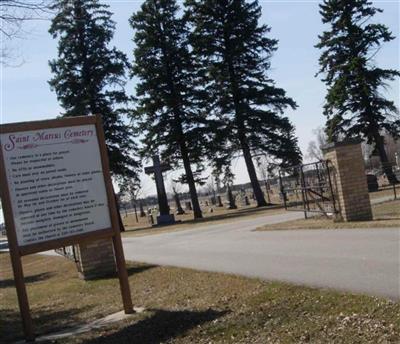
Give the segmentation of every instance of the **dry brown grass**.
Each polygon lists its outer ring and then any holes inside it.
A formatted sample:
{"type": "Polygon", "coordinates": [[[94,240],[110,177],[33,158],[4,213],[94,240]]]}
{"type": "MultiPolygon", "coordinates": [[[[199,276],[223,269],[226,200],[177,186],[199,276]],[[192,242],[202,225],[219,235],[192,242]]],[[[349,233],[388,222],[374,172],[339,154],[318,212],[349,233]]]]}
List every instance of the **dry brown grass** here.
{"type": "MultiPolygon", "coordinates": [[[[398,303],[376,298],[318,289],[293,286],[281,283],[272,283],[230,275],[195,271],[187,269],[153,266],[129,263],[129,277],[134,305],[146,306],[147,311],[120,323],[81,335],[62,339],[54,343],[194,343],[361,343],[398,343],[400,339],[400,307],[398,303]]],[[[121,304],[117,279],[107,279],[85,282],[77,278],[77,273],[73,263],[63,258],[34,255],[23,258],[29,296],[36,332],[41,334],[95,319],[120,310],[121,304]]],[[[0,343],[6,343],[22,337],[17,301],[12,277],[8,254],[2,253],[0,257],[0,343]]]]}
{"type": "MultiPolygon", "coordinates": [[[[391,185],[382,187],[381,188],[379,191],[374,192],[370,192],[369,195],[371,200],[377,199],[385,197],[390,197],[394,199],[394,193],[393,186],[389,186],[391,185]]],[[[400,184],[394,186],[397,194],[397,198],[400,198],[400,184]]]]}
{"type": "Polygon", "coordinates": [[[284,230],[307,229],[331,229],[354,228],[379,228],[383,227],[400,228],[400,200],[396,201],[391,201],[374,205],[372,206],[374,221],[335,222],[322,216],[317,216],[307,219],[293,220],[276,224],[267,225],[257,228],[257,230],[284,230]]]}

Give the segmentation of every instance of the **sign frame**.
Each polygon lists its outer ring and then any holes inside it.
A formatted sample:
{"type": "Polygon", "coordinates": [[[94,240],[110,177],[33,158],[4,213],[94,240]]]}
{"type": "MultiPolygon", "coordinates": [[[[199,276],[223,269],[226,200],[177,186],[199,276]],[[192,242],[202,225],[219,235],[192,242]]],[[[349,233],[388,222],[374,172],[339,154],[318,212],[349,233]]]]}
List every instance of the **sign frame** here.
{"type": "Polygon", "coordinates": [[[85,125],[91,125],[95,126],[103,177],[107,198],[111,227],[92,231],[87,233],[70,235],[68,237],[20,246],[18,244],[10,193],[6,172],[2,145],[0,149],[0,194],[2,203],[11,260],[21,317],[26,340],[31,341],[35,338],[25,283],[21,258],[22,256],[71,245],[79,244],[98,239],[112,239],[118,276],[125,314],[129,314],[134,312],[133,308],[120,231],[119,216],[117,206],[115,202],[115,196],[110,173],[108,157],[101,117],[99,114],[94,116],[81,116],[48,120],[4,124],[0,125],[0,134],[47,129],[52,129],[85,125]]]}

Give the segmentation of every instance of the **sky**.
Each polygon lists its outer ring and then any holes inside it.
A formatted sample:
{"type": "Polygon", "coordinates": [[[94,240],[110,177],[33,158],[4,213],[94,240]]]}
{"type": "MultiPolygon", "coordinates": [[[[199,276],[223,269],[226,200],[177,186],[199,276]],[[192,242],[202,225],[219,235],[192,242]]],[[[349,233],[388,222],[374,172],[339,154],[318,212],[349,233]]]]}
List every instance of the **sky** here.
{"type": "MultiPolygon", "coordinates": [[[[315,75],[318,70],[318,58],[321,52],[313,47],[318,41],[318,36],[324,29],[318,11],[318,1],[297,1],[273,0],[271,1],[259,1],[262,8],[262,15],[260,22],[271,27],[270,37],[279,39],[278,49],[272,58],[272,67],[269,75],[276,81],[276,85],[286,90],[288,95],[294,99],[299,106],[297,110],[285,112],[295,126],[301,150],[305,154],[309,143],[313,138],[313,130],[323,125],[325,120],[322,114],[322,108],[327,87],[315,75]]],[[[55,93],[50,90],[47,82],[51,77],[48,61],[57,56],[57,42],[48,33],[49,19],[27,23],[24,27],[23,38],[9,42],[3,41],[2,44],[12,48],[15,58],[9,67],[1,66],[0,123],[6,123],[55,118],[62,110],[57,101],[55,93]]],[[[375,1],[374,5],[385,11],[376,15],[374,21],[386,24],[396,37],[394,41],[385,44],[375,59],[376,64],[383,68],[399,68],[399,30],[400,2],[396,1],[375,1]]],[[[140,8],[142,1],[122,0],[124,1],[102,1],[110,6],[110,11],[114,13],[113,18],[117,25],[113,44],[126,53],[132,61],[134,47],[133,32],[128,22],[131,15],[140,8]]],[[[244,162],[240,157],[232,163],[237,183],[244,183],[249,181],[244,162]]],[[[141,175],[143,195],[156,194],[154,182],[147,176],[141,175]]],[[[389,85],[387,97],[399,104],[399,79],[389,85]]],[[[134,81],[127,83],[127,94],[134,94],[134,81]]],[[[171,186],[167,181],[167,192],[171,186]]]]}

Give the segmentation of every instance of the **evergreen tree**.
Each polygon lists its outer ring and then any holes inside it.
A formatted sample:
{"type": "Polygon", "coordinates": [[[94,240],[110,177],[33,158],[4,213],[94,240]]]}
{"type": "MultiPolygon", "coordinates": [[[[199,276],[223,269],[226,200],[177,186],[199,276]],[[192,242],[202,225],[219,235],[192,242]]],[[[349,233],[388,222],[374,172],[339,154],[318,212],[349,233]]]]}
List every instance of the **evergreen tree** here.
{"type": "Polygon", "coordinates": [[[107,10],[108,6],[101,4],[96,0],[57,0],[53,6],[56,13],[49,31],[53,37],[58,40],[58,58],[49,62],[53,77],[49,82],[64,110],[63,116],[80,116],[94,114],[101,114],[104,128],[110,164],[110,168],[113,175],[120,182],[124,178],[137,180],[137,170],[140,164],[131,156],[136,146],[132,136],[132,131],[125,123],[129,98],[124,91],[124,86],[126,82],[126,74],[129,64],[126,56],[114,47],[108,47],[113,37],[115,24],[111,19],[112,14],[107,10]]]}
{"type": "Polygon", "coordinates": [[[371,6],[371,2],[367,0],[325,0],[320,6],[320,13],[322,17],[322,23],[330,25],[330,29],[319,36],[320,42],[315,46],[323,50],[319,60],[321,68],[319,72],[325,75],[323,80],[328,87],[328,91],[324,108],[324,113],[327,118],[326,130],[330,141],[337,141],[342,138],[357,137],[361,136],[366,139],[369,144],[373,143],[380,157],[385,174],[391,182],[395,182],[396,178],[388,164],[388,160],[384,145],[383,132],[385,131],[398,138],[400,132],[400,120],[399,113],[393,102],[386,99],[382,93],[388,80],[392,81],[400,74],[397,70],[383,69],[375,66],[373,59],[383,43],[391,41],[395,38],[386,26],[381,24],[371,23],[370,19],[377,13],[383,11],[371,6]]]}
{"type": "Polygon", "coordinates": [[[200,166],[205,154],[208,125],[204,114],[200,112],[193,96],[193,66],[187,40],[188,31],[185,21],[177,15],[179,8],[175,1],[167,0],[148,0],[143,3],[140,11],[133,15],[130,21],[131,25],[135,31],[134,41],[136,45],[134,52],[135,60],[132,73],[140,79],[136,86],[137,106],[133,115],[139,124],[139,130],[143,138],[143,144],[144,152],[149,155],[159,151],[165,160],[177,167],[183,166],[185,175],[180,179],[188,184],[195,218],[201,218],[202,214],[199,203],[196,188],[196,175],[191,165],[200,166]]]}
{"type": "Polygon", "coordinates": [[[258,23],[261,13],[261,9],[257,1],[247,2],[243,0],[186,0],[186,14],[193,27],[191,41],[196,59],[197,78],[204,84],[204,92],[200,93],[208,113],[219,121],[216,127],[217,143],[215,149],[219,151],[213,155],[218,158],[217,166],[230,161],[236,152],[242,152],[258,206],[267,205],[257,177],[253,156],[261,153],[269,155],[289,164],[299,164],[301,156],[294,134],[294,128],[283,113],[287,107],[296,108],[296,103],[286,95],[284,90],[275,86],[273,81],[267,75],[270,65],[271,54],[277,49],[277,40],[266,37],[271,28],[258,23]]]}

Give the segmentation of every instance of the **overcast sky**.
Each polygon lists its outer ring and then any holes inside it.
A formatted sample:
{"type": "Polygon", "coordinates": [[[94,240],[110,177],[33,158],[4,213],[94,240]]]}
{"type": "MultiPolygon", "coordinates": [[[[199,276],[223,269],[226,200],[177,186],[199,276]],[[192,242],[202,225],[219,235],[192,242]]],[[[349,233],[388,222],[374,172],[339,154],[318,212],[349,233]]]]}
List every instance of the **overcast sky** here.
{"type": "MultiPolygon", "coordinates": [[[[318,58],[320,53],[314,46],[318,40],[317,36],[323,29],[318,11],[318,1],[293,1],[276,0],[272,1],[260,1],[262,12],[261,22],[267,24],[272,28],[270,36],[279,39],[278,50],[272,58],[272,68],[270,75],[276,82],[277,86],[285,89],[288,95],[295,99],[300,107],[295,111],[288,111],[287,114],[295,126],[301,149],[305,154],[308,143],[313,137],[312,130],[323,124],[322,108],[326,89],[323,83],[314,76],[318,69],[318,58]]],[[[18,63],[24,61],[21,65],[14,67],[1,67],[1,123],[38,120],[54,118],[62,111],[54,93],[50,91],[47,81],[51,78],[48,61],[57,56],[57,43],[48,33],[49,20],[25,24],[26,38],[12,41],[12,46],[18,63]]],[[[373,3],[384,10],[383,14],[378,14],[374,20],[385,24],[397,36],[396,40],[384,45],[375,59],[379,67],[399,68],[399,1],[377,1],[373,3]]],[[[102,1],[110,5],[110,10],[114,13],[113,20],[117,22],[114,44],[132,59],[133,44],[132,40],[133,32],[128,23],[129,16],[140,7],[141,1],[126,1],[102,1]]],[[[239,159],[233,163],[237,183],[249,181],[243,160],[239,159]]],[[[388,98],[394,100],[399,106],[399,80],[390,84],[391,88],[387,93],[388,98]]],[[[148,177],[143,176],[143,194],[155,194],[154,184],[148,177]]],[[[134,82],[129,82],[127,89],[128,94],[134,94],[134,82]]]]}

